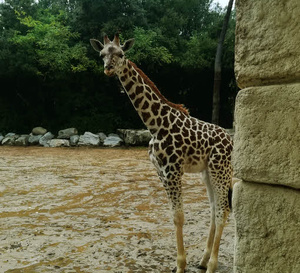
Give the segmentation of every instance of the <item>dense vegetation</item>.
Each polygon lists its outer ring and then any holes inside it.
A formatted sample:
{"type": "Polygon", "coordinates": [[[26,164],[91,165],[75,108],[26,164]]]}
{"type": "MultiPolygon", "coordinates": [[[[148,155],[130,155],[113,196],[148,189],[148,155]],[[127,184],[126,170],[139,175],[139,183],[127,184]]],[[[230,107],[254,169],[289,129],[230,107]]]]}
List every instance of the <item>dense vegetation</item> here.
{"type": "MultiPolygon", "coordinates": [[[[102,62],[89,44],[89,38],[101,38],[105,32],[111,37],[116,31],[120,31],[122,41],[134,37],[136,41],[133,49],[128,52],[128,57],[133,61],[153,80],[164,95],[173,102],[186,104],[192,115],[210,122],[211,115],[213,76],[213,69],[216,47],[225,11],[213,4],[211,0],[70,0],[6,0],[0,4],[0,78],[1,86],[0,109],[0,132],[10,132],[23,133],[28,132],[35,126],[43,126],[54,132],[59,129],[76,126],[81,132],[87,130],[95,132],[111,132],[119,128],[142,128],[143,126],[126,95],[122,92],[117,80],[104,75],[102,62]]],[[[234,14],[232,15],[225,43],[223,62],[223,77],[221,95],[221,113],[220,124],[229,128],[232,123],[233,102],[237,91],[235,84],[233,70],[234,38],[234,14]]]]}

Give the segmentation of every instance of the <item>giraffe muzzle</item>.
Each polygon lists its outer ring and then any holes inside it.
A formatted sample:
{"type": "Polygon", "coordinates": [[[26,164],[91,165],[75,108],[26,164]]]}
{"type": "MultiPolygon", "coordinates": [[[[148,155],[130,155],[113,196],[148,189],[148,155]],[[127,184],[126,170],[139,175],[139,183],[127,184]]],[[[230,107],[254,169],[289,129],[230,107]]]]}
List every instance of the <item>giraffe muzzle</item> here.
{"type": "Polygon", "coordinates": [[[105,69],[104,72],[107,76],[111,77],[115,75],[115,73],[114,69],[105,69]]]}

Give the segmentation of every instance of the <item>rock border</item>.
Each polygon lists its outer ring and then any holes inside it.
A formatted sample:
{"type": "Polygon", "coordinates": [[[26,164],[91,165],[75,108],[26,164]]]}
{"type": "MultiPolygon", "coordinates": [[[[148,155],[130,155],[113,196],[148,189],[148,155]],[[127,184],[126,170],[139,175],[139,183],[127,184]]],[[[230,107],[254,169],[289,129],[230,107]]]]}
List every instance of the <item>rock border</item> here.
{"type": "Polygon", "coordinates": [[[87,131],[82,135],[78,134],[78,130],[75,128],[69,128],[58,131],[58,135],[55,135],[43,127],[35,127],[30,134],[24,134],[20,135],[12,132],[4,135],[0,133],[0,145],[7,146],[32,146],[55,147],[79,147],[83,146],[90,147],[117,147],[125,145],[126,146],[147,146],[151,138],[151,133],[147,130],[141,130],[119,129],[117,134],[112,133],[107,135],[101,132],[95,134],[87,131]]]}
{"type": "MultiPolygon", "coordinates": [[[[95,134],[86,130],[82,135],[78,134],[78,130],[75,128],[69,128],[60,130],[56,136],[45,128],[39,127],[35,127],[30,134],[24,134],[20,135],[15,133],[9,133],[5,135],[0,134],[0,145],[7,146],[32,146],[55,147],[79,147],[83,146],[88,147],[109,147],[132,146],[148,147],[151,136],[149,130],[141,129],[142,130],[134,129],[118,129],[117,133],[113,133],[106,135],[105,133],[101,132],[95,134]]],[[[231,136],[234,136],[234,129],[227,129],[231,136]]]]}

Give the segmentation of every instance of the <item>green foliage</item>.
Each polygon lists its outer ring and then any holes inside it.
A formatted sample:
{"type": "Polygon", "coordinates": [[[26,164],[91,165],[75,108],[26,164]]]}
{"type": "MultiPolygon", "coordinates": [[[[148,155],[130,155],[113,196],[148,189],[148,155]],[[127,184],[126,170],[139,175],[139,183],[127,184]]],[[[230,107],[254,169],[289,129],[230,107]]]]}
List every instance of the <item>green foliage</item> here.
{"type": "Polygon", "coordinates": [[[209,37],[208,33],[203,33],[197,34],[197,33],[191,37],[187,43],[186,48],[188,49],[180,57],[181,61],[181,65],[186,67],[190,67],[194,69],[208,69],[208,68],[212,69],[214,60],[217,43],[216,40],[209,37]]]}
{"type": "Polygon", "coordinates": [[[161,39],[159,33],[159,29],[158,31],[150,30],[146,30],[138,27],[134,29],[133,37],[135,38],[135,44],[133,48],[128,52],[128,58],[137,63],[151,64],[151,66],[161,65],[168,64],[172,62],[173,56],[166,47],[160,45],[159,40],[161,39]]]}
{"type": "MultiPolygon", "coordinates": [[[[126,95],[120,93],[120,87],[115,79],[107,78],[103,73],[103,63],[89,44],[89,38],[102,39],[104,32],[112,38],[115,32],[120,31],[122,41],[135,37],[135,46],[126,54],[130,59],[137,63],[171,101],[185,104],[193,115],[210,121],[213,69],[216,47],[225,11],[218,6],[213,6],[211,0],[149,0],[145,1],[127,0],[68,0],[5,0],[0,3],[0,79],[1,83],[0,110],[0,132],[15,131],[21,133],[28,131],[34,126],[41,125],[53,131],[74,125],[81,131],[86,130],[111,132],[118,128],[134,128],[143,126],[126,95]]],[[[234,12],[225,41],[223,54],[224,72],[222,83],[223,126],[230,126],[232,121],[232,102],[236,92],[233,69],[234,43],[234,12]]]]}
{"type": "Polygon", "coordinates": [[[64,15],[62,11],[57,15],[52,15],[47,9],[37,21],[23,12],[16,11],[17,17],[21,24],[29,28],[25,34],[15,31],[13,36],[10,40],[14,46],[19,55],[28,57],[26,63],[21,58],[20,67],[27,72],[33,72],[44,77],[54,77],[58,74],[73,72],[80,72],[84,71],[93,63],[86,55],[86,47],[80,42],[75,44],[73,41],[79,38],[79,33],[70,31],[70,27],[63,24],[64,15]]]}

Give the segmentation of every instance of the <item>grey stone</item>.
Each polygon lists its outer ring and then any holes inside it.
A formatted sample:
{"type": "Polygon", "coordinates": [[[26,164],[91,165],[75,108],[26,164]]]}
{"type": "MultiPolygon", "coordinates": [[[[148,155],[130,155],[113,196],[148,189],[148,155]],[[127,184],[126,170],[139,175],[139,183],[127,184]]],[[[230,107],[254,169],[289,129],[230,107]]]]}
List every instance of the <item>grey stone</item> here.
{"type": "Polygon", "coordinates": [[[39,141],[42,136],[43,135],[31,135],[33,134],[29,135],[29,137],[28,141],[30,145],[38,145],[39,143],[39,141]]]}
{"type": "Polygon", "coordinates": [[[47,133],[47,129],[46,129],[42,127],[36,127],[32,129],[32,134],[35,135],[43,135],[47,133]]]}
{"type": "Polygon", "coordinates": [[[11,132],[9,134],[8,132],[5,136],[5,137],[9,137],[16,136],[16,134],[11,132]]]}
{"type": "Polygon", "coordinates": [[[266,0],[262,1],[256,0],[245,0],[243,1],[236,1],[236,18],[237,22],[236,27],[235,60],[235,71],[238,84],[242,88],[261,85],[267,85],[290,82],[300,81],[300,49],[299,45],[300,37],[299,25],[300,7],[300,0],[288,0],[282,1],[266,0]]]}
{"type": "Polygon", "coordinates": [[[61,139],[70,139],[71,136],[76,135],[78,134],[78,130],[75,128],[66,128],[68,129],[60,130],[58,133],[58,137],[56,138],[61,139]]]}
{"type": "Polygon", "coordinates": [[[152,136],[149,130],[142,130],[124,129],[119,129],[118,131],[122,136],[122,137],[124,140],[125,145],[134,146],[148,146],[152,136]]]}
{"type": "Polygon", "coordinates": [[[65,139],[51,139],[49,142],[49,147],[69,147],[70,145],[70,144],[69,140],[65,139]]]}
{"type": "Polygon", "coordinates": [[[7,145],[11,146],[14,145],[14,140],[10,137],[4,137],[1,142],[2,145],[7,145]]]}
{"type": "Polygon", "coordinates": [[[1,144],[2,142],[2,145],[6,145],[11,146],[15,145],[15,142],[18,137],[19,139],[19,135],[18,135],[14,133],[10,133],[6,135],[5,135],[4,139],[3,137],[1,144]]]}
{"type": "Polygon", "coordinates": [[[73,146],[77,146],[79,139],[79,135],[73,135],[71,136],[70,137],[70,145],[73,146]]]}
{"type": "Polygon", "coordinates": [[[0,145],[1,143],[4,138],[4,137],[1,133],[0,136],[0,145]]]}
{"type": "Polygon", "coordinates": [[[300,163],[300,91],[300,84],[278,85],[248,88],[240,91],[236,100],[235,116],[236,128],[233,157],[234,170],[237,177],[246,181],[251,181],[261,183],[281,184],[300,189],[299,169],[300,163]]]}
{"type": "Polygon", "coordinates": [[[100,142],[100,140],[99,135],[94,134],[90,132],[85,132],[83,136],[82,134],[79,138],[78,145],[81,146],[99,146],[100,142]]]}
{"type": "Polygon", "coordinates": [[[100,139],[101,144],[103,144],[105,139],[107,138],[106,134],[105,134],[101,132],[98,134],[100,139]]]}
{"type": "Polygon", "coordinates": [[[49,144],[50,140],[54,138],[54,136],[51,132],[47,132],[46,134],[42,136],[39,140],[39,144],[45,147],[49,147],[49,144]]]}
{"type": "Polygon", "coordinates": [[[121,137],[119,135],[114,133],[110,133],[109,135],[108,133],[108,137],[121,137]]]}
{"type": "Polygon", "coordinates": [[[300,226],[300,194],[299,190],[290,189],[286,187],[266,185],[246,182],[239,182],[235,184],[233,192],[233,208],[236,225],[234,271],[235,273],[282,272],[296,273],[300,272],[300,254],[299,250],[300,226]]]}
{"type": "Polygon", "coordinates": [[[121,146],[121,145],[123,142],[123,140],[116,134],[109,134],[107,138],[104,141],[103,146],[108,147],[114,147],[121,146]]]}
{"type": "Polygon", "coordinates": [[[29,135],[21,135],[20,137],[15,140],[15,145],[18,146],[28,146],[29,142],[28,139],[29,141],[29,135]]]}

